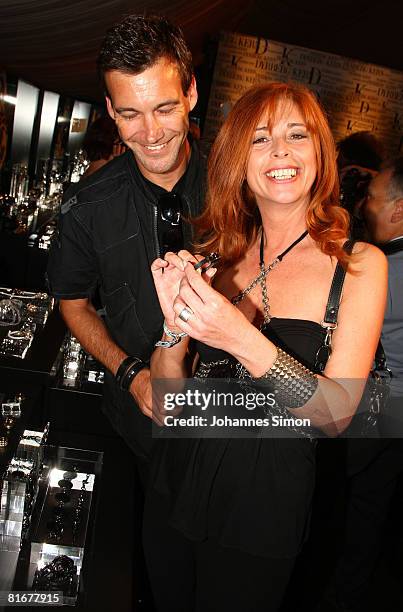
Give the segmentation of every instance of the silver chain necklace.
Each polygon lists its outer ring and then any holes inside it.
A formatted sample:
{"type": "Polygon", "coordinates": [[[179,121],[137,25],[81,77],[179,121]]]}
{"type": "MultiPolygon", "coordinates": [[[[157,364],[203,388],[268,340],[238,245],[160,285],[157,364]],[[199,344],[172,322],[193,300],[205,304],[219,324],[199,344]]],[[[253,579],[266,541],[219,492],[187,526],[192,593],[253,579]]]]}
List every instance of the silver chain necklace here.
{"type": "Polygon", "coordinates": [[[279,255],[266,267],[264,261],[264,238],[263,227],[262,232],[260,246],[260,273],[248,286],[237,294],[230,300],[233,305],[236,305],[242,301],[259,283],[261,287],[264,319],[263,325],[270,322],[270,306],[267,288],[266,278],[269,273],[277,264],[281,262],[285,255],[291,251],[295,246],[305,238],[308,233],[307,229],[288,247],[279,255]]]}

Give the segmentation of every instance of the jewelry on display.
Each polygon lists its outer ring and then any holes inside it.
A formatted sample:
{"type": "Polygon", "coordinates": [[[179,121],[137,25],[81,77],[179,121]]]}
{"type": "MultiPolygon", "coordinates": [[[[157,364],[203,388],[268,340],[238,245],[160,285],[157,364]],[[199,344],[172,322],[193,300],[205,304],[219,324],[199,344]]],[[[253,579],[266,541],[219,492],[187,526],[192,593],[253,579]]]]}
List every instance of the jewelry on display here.
{"type": "Polygon", "coordinates": [[[47,300],[50,296],[44,292],[33,292],[17,289],[12,289],[5,287],[0,287],[0,294],[7,297],[8,299],[12,299],[16,298],[19,299],[38,300],[42,300],[40,301],[47,300]]]}
{"type": "Polygon", "coordinates": [[[65,526],[64,521],[66,515],[65,514],[64,506],[71,501],[71,492],[73,488],[72,480],[74,480],[77,476],[77,472],[75,467],[73,467],[72,471],[64,472],[63,478],[58,481],[58,485],[61,491],[54,494],[57,505],[53,510],[53,518],[47,522],[48,534],[49,538],[59,542],[63,535],[65,526]]]}
{"type": "Polygon", "coordinates": [[[85,508],[84,503],[86,490],[86,486],[88,483],[90,478],[90,474],[87,474],[85,479],[82,482],[81,490],[80,494],[78,498],[76,507],[74,511],[74,516],[72,526],[73,544],[75,544],[79,534],[78,534],[82,519],[83,512],[85,508]]]}
{"type": "Polygon", "coordinates": [[[178,316],[182,321],[187,322],[191,317],[194,313],[193,312],[189,307],[184,307],[181,311],[178,316]]]}
{"type": "Polygon", "coordinates": [[[2,419],[5,431],[5,435],[0,437],[0,449],[1,447],[5,448],[8,444],[10,434],[13,427],[15,423],[16,419],[15,417],[7,416],[3,416],[2,419]]]}
{"type": "Polygon", "coordinates": [[[74,465],[72,471],[67,471],[63,473],[63,479],[70,480],[70,481],[75,479],[76,477],[77,479],[77,469],[74,465]]]}
{"type": "Polygon", "coordinates": [[[77,581],[77,569],[72,558],[65,555],[61,555],[56,557],[49,563],[42,568],[35,571],[34,579],[32,587],[34,590],[41,591],[47,591],[58,590],[62,591],[64,595],[74,592],[74,587],[77,581]]]}
{"type": "Polygon", "coordinates": [[[8,400],[1,403],[1,415],[4,417],[11,417],[15,419],[21,417],[21,403],[24,398],[20,393],[13,398],[8,400]]]}
{"type": "Polygon", "coordinates": [[[23,330],[21,329],[19,330],[15,330],[13,331],[9,330],[7,336],[8,338],[16,340],[20,340],[29,339],[31,336],[31,332],[27,330],[23,330]]]}
{"type": "Polygon", "coordinates": [[[316,375],[301,363],[277,346],[277,357],[270,369],[262,376],[253,380],[259,383],[267,380],[272,386],[278,403],[290,409],[299,408],[307,403],[314,394],[318,386],[318,379],[316,375]]]}
{"type": "Polygon", "coordinates": [[[67,490],[71,490],[73,488],[73,484],[70,479],[64,479],[64,478],[58,481],[58,486],[63,489],[67,490]]]}
{"type": "Polygon", "coordinates": [[[28,292],[16,289],[0,288],[0,328],[8,327],[13,329],[7,330],[7,334],[0,339],[0,354],[2,355],[24,359],[34,339],[34,335],[38,325],[44,326],[49,313],[52,309],[54,300],[45,293],[38,293],[28,292]],[[34,301],[38,303],[31,303],[34,301]]]}
{"type": "Polygon", "coordinates": [[[8,467],[7,472],[14,480],[21,480],[26,481],[29,477],[33,468],[33,462],[29,460],[17,459],[12,459],[8,467]]]}
{"type": "Polygon", "coordinates": [[[0,326],[6,327],[12,325],[17,325],[21,322],[22,318],[21,309],[22,303],[14,300],[10,297],[8,298],[0,300],[0,326]]]}
{"type": "Polygon", "coordinates": [[[38,435],[23,435],[23,436],[20,443],[24,445],[27,445],[40,446],[40,445],[42,441],[42,437],[38,435]]]}
{"type": "Polygon", "coordinates": [[[52,518],[47,522],[48,534],[49,539],[59,542],[70,526],[74,545],[79,535],[79,530],[81,525],[83,513],[85,509],[84,502],[87,491],[86,487],[90,480],[90,474],[87,474],[81,483],[81,487],[73,513],[71,517],[71,510],[67,510],[63,507],[72,501],[74,494],[72,490],[73,486],[71,480],[77,477],[76,472],[66,472],[61,480],[58,481],[58,485],[62,490],[54,495],[57,504],[52,510],[52,518]],[[68,478],[64,476],[71,474],[68,478]]]}
{"type": "Polygon", "coordinates": [[[171,330],[167,327],[166,323],[164,320],[163,328],[166,335],[172,338],[172,340],[161,340],[155,343],[155,347],[168,348],[174,346],[180,342],[182,338],[188,335],[186,332],[175,332],[171,330]]]}

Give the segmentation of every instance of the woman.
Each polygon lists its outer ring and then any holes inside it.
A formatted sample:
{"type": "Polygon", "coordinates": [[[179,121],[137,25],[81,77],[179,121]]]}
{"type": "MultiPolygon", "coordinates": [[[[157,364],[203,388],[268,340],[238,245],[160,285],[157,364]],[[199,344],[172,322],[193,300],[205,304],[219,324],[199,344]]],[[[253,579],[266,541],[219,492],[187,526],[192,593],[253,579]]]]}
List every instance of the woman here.
{"type": "Polygon", "coordinates": [[[90,125],[84,138],[83,145],[83,150],[88,161],[90,162],[82,177],[85,178],[97,171],[114,158],[125,152],[125,146],[121,144],[119,135],[114,121],[108,116],[104,116],[97,119],[90,125]]]}
{"type": "MultiPolygon", "coordinates": [[[[216,267],[201,274],[193,265],[196,260],[189,252],[171,253],[153,263],[152,270],[165,320],[165,333],[151,360],[152,379],[176,379],[192,376],[217,376],[217,366],[253,378],[263,388],[269,382],[287,414],[310,419],[312,426],[334,436],[346,427],[359,401],[380,334],[386,294],[386,263],[381,251],[363,243],[355,245],[352,257],[343,248],[348,232],[348,214],[338,206],[338,187],[334,144],[326,119],[312,93],[300,86],[273,83],[253,87],[237,102],[214,143],[209,163],[209,187],[206,211],[198,223],[201,237],[196,251],[204,255],[216,250],[221,257],[216,267]],[[322,375],[316,357],[329,331],[321,326],[337,261],[348,267],[330,356],[322,375]],[[189,360],[189,339],[194,339],[198,360],[189,360]]],[[[164,440],[157,445],[153,472],[145,510],[144,541],[147,562],[158,611],[277,611],[297,555],[306,537],[314,479],[314,445],[309,437],[295,436],[295,428],[287,438],[203,439],[164,440]]],[[[164,415],[154,415],[160,423],[164,415]]]]}

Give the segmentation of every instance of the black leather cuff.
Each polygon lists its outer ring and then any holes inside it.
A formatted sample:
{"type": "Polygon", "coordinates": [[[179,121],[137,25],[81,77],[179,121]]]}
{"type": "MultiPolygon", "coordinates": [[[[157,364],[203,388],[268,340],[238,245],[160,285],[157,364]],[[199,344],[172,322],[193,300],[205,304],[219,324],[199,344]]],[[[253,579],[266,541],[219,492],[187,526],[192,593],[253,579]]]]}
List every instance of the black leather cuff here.
{"type": "Polygon", "coordinates": [[[128,369],[131,364],[135,362],[137,358],[132,356],[126,356],[128,357],[124,358],[119,367],[115,375],[115,379],[119,386],[121,386],[121,382],[128,369]]]}
{"type": "Polygon", "coordinates": [[[138,373],[143,369],[149,367],[149,363],[144,361],[139,358],[134,358],[134,362],[128,367],[120,382],[120,388],[123,390],[128,390],[133,380],[138,373]]]}

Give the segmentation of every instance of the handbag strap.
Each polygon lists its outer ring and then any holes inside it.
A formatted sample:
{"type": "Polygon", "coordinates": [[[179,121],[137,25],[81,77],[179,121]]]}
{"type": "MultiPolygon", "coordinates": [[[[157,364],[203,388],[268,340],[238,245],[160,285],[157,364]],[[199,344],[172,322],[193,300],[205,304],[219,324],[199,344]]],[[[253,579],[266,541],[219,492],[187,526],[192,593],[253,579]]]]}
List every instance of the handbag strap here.
{"type": "MultiPolygon", "coordinates": [[[[323,320],[321,322],[321,326],[327,331],[323,341],[316,353],[314,369],[318,372],[323,372],[326,366],[327,361],[331,354],[332,350],[332,335],[337,326],[338,313],[339,309],[342,291],[346,273],[346,269],[338,262],[334,273],[323,320]]],[[[343,249],[350,254],[354,244],[353,240],[348,240],[343,244],[343,249]]]]}
{"type": "Polygon", "coordinates": [[[386,355],[380,338],[378,344],[376,351],[374,359],[375,367],[376,370],[385,370],[387,369],[386,362],[386,355]]]}
{"type": "MultiPolygon", "coordinates": [[[[335,329],[337,325],[338,314],[342,291],[346,273],[346,269],[338,261],[334,274],[329,294],[324,317],[321,325],[327,329],[335,329]]],[[[354,240],[348,240],[343,244],[343,249],[350,255],[354,244],[354,240]]]]}
{"type": "MultiPolygon", "coordinates": [[[[333,331],[337,326],[338,313],[340,304],[342,291],[346,273],[346,269],[338,262],[335,270],[324,317],[321,324],[326,330],[326,336],[322,345],[317,352],[315,366],[319,371],[323,371],[327,360],[331,353],[331,344],[333,331]]],[[[380,338],[379,340],[374,359],[376,370],[386,370],[386,357],[380,338]]],[[[349,240],[344,243],[343,248],[347,253],[351,254],[354,244],[354,240],[349,240]]]]}

